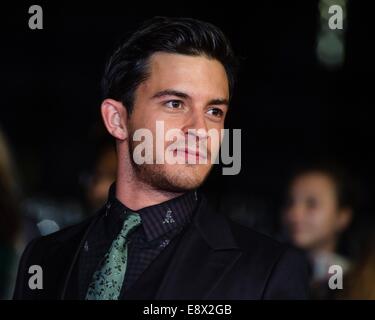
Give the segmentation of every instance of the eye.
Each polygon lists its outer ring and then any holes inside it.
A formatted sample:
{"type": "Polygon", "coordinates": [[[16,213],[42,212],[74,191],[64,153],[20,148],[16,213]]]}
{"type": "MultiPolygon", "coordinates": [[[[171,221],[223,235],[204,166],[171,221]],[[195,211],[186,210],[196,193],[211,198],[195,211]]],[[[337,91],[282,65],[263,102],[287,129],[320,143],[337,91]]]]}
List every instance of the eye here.
{"type": "Polygon", "coordinates": [[[182,101],[178,100],[172,100],[168,101],[164,104],[169,108],[174,109],[178,109],[182,107],[183,103],[182,101]]]}
{"type": "Polygon", "coordinates": [[[208,110],[208,114],[212,115],[216,117],[221,117],[225,114],[224,113],[220,108],[212,108],[208,110]]]}

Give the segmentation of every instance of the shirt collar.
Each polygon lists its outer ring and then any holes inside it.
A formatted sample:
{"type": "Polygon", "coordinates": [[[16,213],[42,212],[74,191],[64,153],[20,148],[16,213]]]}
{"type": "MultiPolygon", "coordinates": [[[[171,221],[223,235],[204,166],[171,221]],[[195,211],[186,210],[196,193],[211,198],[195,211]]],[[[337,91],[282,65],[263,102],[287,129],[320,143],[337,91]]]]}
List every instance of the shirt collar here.
{"type": "MultiPolygon", "coordinates": [[[[158,238],[172,230],[178,227],[181,227],[187,224],[191,221],[198,202],[198,194],[197,190],[194,190],[172,199],[159,204],[143,208],[137,211],[141,218],[143,229],[145,233],[147,241],[151,241],[158,238]]],[[[110,221],[112,232],[118,233],[119,230],[114,231],[113,227],[117,229],[122,225],[119,220],[123,220],[127,212],[133,211],[115,197],[115,193],[116,187],[114,182],[109,190],[108,200],[106,204],[106,216],[110,221]]]]}

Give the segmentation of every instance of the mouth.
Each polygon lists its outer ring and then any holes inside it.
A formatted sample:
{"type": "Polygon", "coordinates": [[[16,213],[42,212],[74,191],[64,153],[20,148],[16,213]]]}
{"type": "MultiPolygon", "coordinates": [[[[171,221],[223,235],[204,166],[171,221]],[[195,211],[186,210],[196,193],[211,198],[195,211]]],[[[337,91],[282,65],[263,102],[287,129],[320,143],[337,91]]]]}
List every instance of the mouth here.
{"type": "Polygon", "coordinates": [[[180,154],[184,156],[186,160],[189,158],[195,157],[196,160],[206,160],[207,158],[205,154],[199,150],[194,150],[187,148],[183,148],[181,149],[175,149],[174,153],[176,154],[174,155],[180,154]]]}

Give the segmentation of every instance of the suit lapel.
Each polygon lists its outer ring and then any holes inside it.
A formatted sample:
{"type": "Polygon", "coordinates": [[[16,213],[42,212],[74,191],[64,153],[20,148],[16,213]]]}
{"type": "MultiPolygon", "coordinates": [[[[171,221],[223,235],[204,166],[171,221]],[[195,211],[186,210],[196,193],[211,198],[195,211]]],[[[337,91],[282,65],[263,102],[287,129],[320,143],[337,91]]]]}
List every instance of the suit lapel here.
{"type": "Polygon", "coordinates": [[[202,299],[209,298],[210,294],[219,283],[222,278],[231,268],[241,255],[241,252],[237,246],[229,226],[225,217],[214,212],[203,197],[201,200],[195,216],[192,223],[186,231],[166,271],[165,275],[154,299],[202,299]]]}

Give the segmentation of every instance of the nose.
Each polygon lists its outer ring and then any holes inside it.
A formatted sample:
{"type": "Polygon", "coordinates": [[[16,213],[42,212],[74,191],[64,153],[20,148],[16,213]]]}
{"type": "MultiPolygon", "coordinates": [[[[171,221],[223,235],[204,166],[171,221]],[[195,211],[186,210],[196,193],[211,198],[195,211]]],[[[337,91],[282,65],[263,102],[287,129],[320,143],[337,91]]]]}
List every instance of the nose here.
{"type": "Polygon", "coordinates": [[[185,123],[184,129],[183,131],[185,135],[185,143],[193,149],[197,148],[202,151],[206,152],[206,158],[210,152],[207,144],[208,142],[208,137],[207,126],[205,116],[203,112],[198,110],[194,110],[187,116],[187,120],[185,123]]]}
{"type": "Polygon", "coordinates": [[[185,124],[185,130],[184,130],[187,134],[189,129],[194,131],[196,136],[199,138],[205,138],[207,135],[207,125],[204,113],[199,111],[200,110],[193,110],[187,117],[187,121],[185,124]]]}

